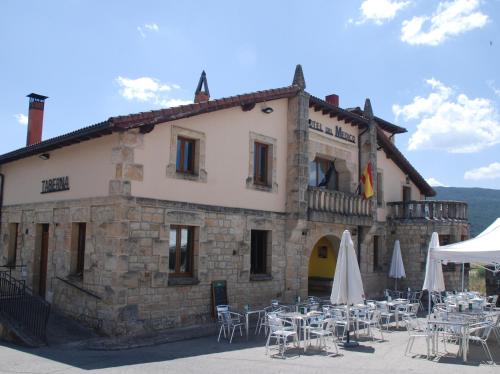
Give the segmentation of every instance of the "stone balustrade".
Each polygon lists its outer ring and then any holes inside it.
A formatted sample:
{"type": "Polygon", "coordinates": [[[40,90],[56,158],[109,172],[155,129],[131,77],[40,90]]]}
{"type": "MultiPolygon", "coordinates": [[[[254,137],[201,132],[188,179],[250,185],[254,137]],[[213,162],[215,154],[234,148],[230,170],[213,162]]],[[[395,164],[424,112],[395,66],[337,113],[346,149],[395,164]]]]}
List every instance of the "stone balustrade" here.
{"type": "Polygon", "coordinates": [[[395,220],[408,219],[444,220],[455,221],[467,221],[468,217],[468,207],[466,202],[453,201],[423,200],[425,201],[392,202],[387,203],[388,213],[387,218],[395,220]]]}
{"type": "Polygon", "coordinates": [[[371,216],[370,201],[362,198],[362,196],[337,191],[327,190],[322,188],[312,187],[308,187],[308,206],[310,210],[333,213],[352,216],[363,216],[367,217],[371,216]]]}

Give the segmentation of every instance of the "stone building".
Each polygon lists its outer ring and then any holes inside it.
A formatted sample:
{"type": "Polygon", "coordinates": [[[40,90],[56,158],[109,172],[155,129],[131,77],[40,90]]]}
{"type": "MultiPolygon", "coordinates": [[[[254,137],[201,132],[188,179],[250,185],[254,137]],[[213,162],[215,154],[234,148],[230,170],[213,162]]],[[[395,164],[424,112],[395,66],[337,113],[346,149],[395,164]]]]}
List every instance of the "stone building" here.
{"type": "MultiPolygon", "coordinates": [[[[40,141],[45,96],[30,94],[28,146],[0,156],[0,175],[2,184],[0,253],[4,264],[12,266],[13,276],[22,279],[56,309],[115,336],[211,322],[211,282],[226,280],[229,303],[235,307],[266,305],[273,298],[289,301],[312,294],[328,294],[333,278],[339,242],[343,230],[350,229],[357,250],[367,297],[381,296],[384,289],[394,284],[387,274],[395,238],[400,240],[408,278],[400,281],[401,287],[422,287],[427,246],[432,231],[438,231],[446,242],[459,241],[469,235],[465,203],[424,200],[436,194],[396,147],[395,137],[406,130],[374,115],[368,98],[363,108],[341,109],[337,95],[329,95],[323,100],[308,93],[300,64],[290,86],[210,101],[206,75],[202,73],[193,104],[112,118],[103,122],[51,139],[40,141]],[[373,169],[374,196],[366,201],[359,193],[359,178],[369,161],[373,169]]],[[[445,274],[448,288],[457,287],[460,271],[449,265],[445,274]]]]}

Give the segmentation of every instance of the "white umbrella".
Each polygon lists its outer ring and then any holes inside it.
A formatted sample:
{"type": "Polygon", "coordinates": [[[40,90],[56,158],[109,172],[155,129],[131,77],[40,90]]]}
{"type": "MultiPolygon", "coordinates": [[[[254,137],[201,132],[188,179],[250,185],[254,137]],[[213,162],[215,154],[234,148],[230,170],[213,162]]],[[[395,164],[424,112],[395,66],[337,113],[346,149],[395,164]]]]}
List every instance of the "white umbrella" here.
{"type": "Polygon", "coordinates": [[[395,240],[391,263],[389,274],[389,278],[390,277],[395,279],[395,288],[397,291],[397,279],[406,277],[406,275],[402,258],[399,240],[395,240]]]}
{"type": "Polygon", "coordinates": [[[346,346],[352,346],[358,344],[350,344],[349,337],[349,317],[350,311],[349,309],[351,304],[362,303],[364,299],[364,293],[362,281],[356,254],[354,249],[354,245],[349,231],[345,230],[342,235],[337,262],[330,301],[334,304],[347,304],[347,310],[348,341],[346,346]]]}
{"type": "Polygon", "coordinates": [[[438,248],[439,248],[439,237],[437,233],[433,231],[431,238],[428,249],[427,257],[425,278],[424,283],[422,288],[425,290],[428,290],[429,294],[428,311],[428,315],[430,316],[431,306],[431,292],[441,292],[445,290],[444,279],[442,269],[442,265],[440,261],[432,258],[431,252],[438,248]]]}

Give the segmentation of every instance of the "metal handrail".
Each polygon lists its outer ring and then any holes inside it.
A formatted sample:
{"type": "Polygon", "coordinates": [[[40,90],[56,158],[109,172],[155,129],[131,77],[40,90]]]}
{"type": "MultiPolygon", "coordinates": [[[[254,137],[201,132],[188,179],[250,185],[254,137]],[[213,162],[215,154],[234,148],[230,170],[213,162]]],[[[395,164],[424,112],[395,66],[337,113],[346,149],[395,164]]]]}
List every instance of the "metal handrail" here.
{"type": "Polygon", "coordinates": [[[42,298],[35,296],[30,288],[26,286],[25,281],[18,280],[13,277],[6,271],[0,271],[0,314],[4,315],[8,320],[20,326],[24,331],[46,343],[46,328],[50,312],[50,304],[42,298]]]}

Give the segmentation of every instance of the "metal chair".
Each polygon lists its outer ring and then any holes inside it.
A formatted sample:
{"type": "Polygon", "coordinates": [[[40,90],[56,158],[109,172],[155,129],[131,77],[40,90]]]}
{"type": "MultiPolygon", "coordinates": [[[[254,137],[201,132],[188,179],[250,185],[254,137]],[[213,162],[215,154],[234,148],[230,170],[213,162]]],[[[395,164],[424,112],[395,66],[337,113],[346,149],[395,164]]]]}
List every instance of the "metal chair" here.
{"type": "Polygon", "coordinates": [[[331,339],[335,348],[336,353],[338,356],[338,347],[334,337],[334,326],[335,320],[332,318],[326,318],[321,321],[321,323],[315,326],[309,326],[308,330],[309,336],[316,337],[317,341],[317,345],[319,349],[326,351],[328,349],[327,340],[328,337],[331,337],[331,339]]]}
{"type": "Polygon", "coordinates": [[[222,322],[219,332],[218,339],[219,343],[222,332],[224,331],[224,335],[226,338],[230,336],[229,343],[231,343],[234,336],[235,329],[239,327],[240,335],[243,336],[242,330],[242,326],[245,326],[245,324],[242,320],[243,316],[237,313],[228,311],[221,311],[220,314],[222,322]],[[225,335],[227,330],[227,336],[225,335]]]}
{"type": "Polygon", "coordinates": [[[487,322],[480,322],[475,324],[474,324],[469,327],[469,331],[468,342],[476,343],[480,343],[484,351],[490,359],[493,365],[496,365],[488,345],[487,341],[494,327],[491,323],[487,322]]]}
{"type": "Polygon", "coordinates": [[[282,358],[284,358],[284,355],[287,348],[288,339],[291,338],[298,344],[297,333],[295,328],[289,329],[287,325],[291,325],[291,327],[296,327],[290,323],[271,314],[270,313],[268,317],[269,329],[270,330],[266,344],[266,356],[269,352],[269,347],[271,339],[275,339],[278,346],[278,350],[282,358]]]}

